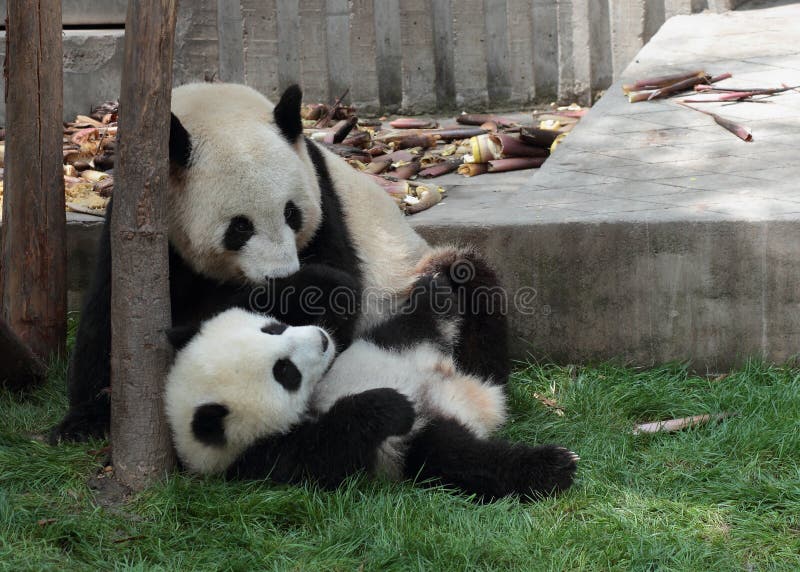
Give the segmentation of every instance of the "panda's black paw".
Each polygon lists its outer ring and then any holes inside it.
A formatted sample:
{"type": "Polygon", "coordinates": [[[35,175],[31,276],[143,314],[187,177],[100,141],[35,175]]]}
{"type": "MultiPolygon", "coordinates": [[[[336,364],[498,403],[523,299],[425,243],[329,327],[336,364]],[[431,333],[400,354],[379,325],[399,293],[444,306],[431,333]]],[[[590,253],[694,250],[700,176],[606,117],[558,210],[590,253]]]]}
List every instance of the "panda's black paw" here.
{"type": "Polygon", "coordinates": [[[83,442],[93,439],[101,439],[107,436],[110,422],[108,414],[95,404],[72,407],[58,425],[50,431],[48,439],[51,445],[55,445],[61,442],[83,442]]]}
{"type": "Polygon", "coordinates": [[[543,445],[535,447],[525,447],[516,460],[514,471],[521,479],[517,484],[518,492],[523,499],[535,500],[558,493],[567,489],[573,484],[578,462],[580,458],[577,454],[563,447],[555,445],[543,445]]]}
{"type": "Polygon", "coordinates": [[[379,388],[366,391],[357,395],[361,414],[369,417],[370,425],[374,428],[375,434],[382,439],[391,436],[405,435],[411,431],[415,418],[415,411],[411,401],[405,396],[392,388],[379,388]]]}

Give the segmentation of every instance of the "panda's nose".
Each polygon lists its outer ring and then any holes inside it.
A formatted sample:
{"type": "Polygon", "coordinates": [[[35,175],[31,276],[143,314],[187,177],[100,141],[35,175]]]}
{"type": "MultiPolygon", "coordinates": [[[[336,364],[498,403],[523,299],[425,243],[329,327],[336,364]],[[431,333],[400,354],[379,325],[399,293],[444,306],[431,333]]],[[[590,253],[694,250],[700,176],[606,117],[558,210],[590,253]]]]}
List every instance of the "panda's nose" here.
{"type": "Polygon", "coordinates": [[[320,330],[319,332],[322,339],[322,349],[323,353],[326,352],[329,346],[329,339],[327,335],[324,331],[320,330]]]}

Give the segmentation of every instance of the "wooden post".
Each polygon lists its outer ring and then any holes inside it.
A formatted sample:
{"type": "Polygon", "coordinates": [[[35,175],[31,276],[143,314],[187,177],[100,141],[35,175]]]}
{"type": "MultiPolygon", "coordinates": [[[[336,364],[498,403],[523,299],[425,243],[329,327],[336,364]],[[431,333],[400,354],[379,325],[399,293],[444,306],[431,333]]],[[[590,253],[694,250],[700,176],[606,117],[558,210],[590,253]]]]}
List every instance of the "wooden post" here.
{"type": "Polygon", "coordinates": [[[140,0],[127,3],[124,64],[120,100],[118,158],[115,169],[116,181],[110,231],[112,257],[111,308],[112,340],[111,363],[111,434],[115,477],[137,491],[162,477],[174,462],[168,428],[162,407],[162,390],[170,359],[170,351],[164,332],[171,324],[170,310],[167,219],[168,151],[173,53],[177,0],[140,0]]]}
{"type": "Polygon", "coordinates": [[[45,379],[45,368],[43,364],[31,351],[14,333],[2,319],[0,319],[0,356],[0,387],[16,391],[24,391],[38,385],[45,379]]]}
{"type": "Polygon", "coordinates": [[[0,281],[2,285],[2,313],[9,326],[40,357],[46,359],[52,354],[64,354],[66,334],[66,230],[62,163],[63,105],[61,18],[61,2],[57,0],[13,0],[8,2],[6,73],[6,144],[0,281]]]}

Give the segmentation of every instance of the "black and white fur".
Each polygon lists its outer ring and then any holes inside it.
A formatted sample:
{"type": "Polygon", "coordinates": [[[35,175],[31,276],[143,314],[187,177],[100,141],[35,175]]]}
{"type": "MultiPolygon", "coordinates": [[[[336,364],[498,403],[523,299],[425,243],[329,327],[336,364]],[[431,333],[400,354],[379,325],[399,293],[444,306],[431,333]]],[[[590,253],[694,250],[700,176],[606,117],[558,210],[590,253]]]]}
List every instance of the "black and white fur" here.
{"type": "MultiPolygon", "coordinates": [[[[413,479],[450,485],[487,501],[509,495],[536,498],[570,487],[576,467],[577,456],[564,448],[550,445],[534,447],[489,438],[506,419],[504,388],[490,381],[460,371],[451,355],[458,318],[434,318],[434,333],[425,338],[409,337],[402,324],[406,317],[396,317],[347,347],[321,379],[317,373],[330,362],[327,354],[320,354],[318,334],[313,328],[273,329],[273,319],[235,309],[223,313],[206,323],[185,349],[179,352],[167,382],[166,405],[179,456],[189,468],[201,473],[224,473],[233,478],[269,478],[289,483],[306,477],[331,487],[353,472],[367,470],[397,479],[413,479]],[[319,356],[320,368],[305,367],[302,387],[290,393],[270,375],[273,361],[308,354],[319,356]],[[385,337],[390,331],[395,334],[390,344],[385,337]],[[214,426],[213,435],[204,429],[214,426]]],[[[412,294],[411,316],[428,313],[433,291],[438,286],[435,278],[423,275],[412,294]]]]}
{"type": "MultiPolygon", "coordinates": [[[[296,85],[287,89],[276,106],[247,86],[231,84],[189,84],[173,90],[170,134],[169,225],[172,322],[176,326],[196,324],[234,305],[266,312],[293,326],[317,324],[333,332],[341,349],[354,337],[386,321],[398,299],[402,301],[420,270],[463,251],[455,249],[434,250],[412,229],[384,191],[320,145],[303,138],[300,115],[301,91],[296,85]],[[316,291],[314,313],[307,310],[309,287],[316,291]]],[[[51,435],[52,441],[102,436],[109,425],[110,292],[111,266],[108,221],[102,230],[95,275],[87,293],[68,374],[69,412],[51,435]]],[[[504,383],[508,373],[504,314],[490,314],[471,302],[466,306],[459,345],[454,348],[455,361],[465,370],[504,383]]],[[[497,284],[493,273],[487,278],[497,284]]]]}

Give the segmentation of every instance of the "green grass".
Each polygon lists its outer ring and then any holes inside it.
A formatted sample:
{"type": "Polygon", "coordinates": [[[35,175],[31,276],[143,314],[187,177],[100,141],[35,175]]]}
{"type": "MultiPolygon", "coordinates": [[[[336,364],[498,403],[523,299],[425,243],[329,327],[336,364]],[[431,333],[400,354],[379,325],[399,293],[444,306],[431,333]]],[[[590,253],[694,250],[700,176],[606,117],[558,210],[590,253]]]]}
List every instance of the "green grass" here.
{"type": "Polygon", "coordinates": [[[510,388],[513,417],[504,434],[509,438],[533,443],[556,442],[574,449],[582,456],[576,488],[561,497],[530,505],[512,500],[481,506],[441,489],[429,490],[357,478],[335,493],[320,492],[312,486],[292,487],[233,483],[178,475],[116,508],[100,508],[95,502],[86,480],[100,469],[99,460],[87,452],[103,443],[50,447],[37,439],[64,411],[63,367],[54,367],[49,384],[24,401],[0,393],[0,570],[99,570],[128,569],[167,570],[529,570],[800,570],[800,371],[753,362],[721,380],[693,377],[678,365],[642,371],[608,365],[579,369],[533,364],[519,369],[510,388]],[[679,433],[632,436],[634,422],[733,410],[739,414],[721,423],[679,433]],[[560,417],[533,397],[534,392],[556,399],[566,413],[560,417]]]}

